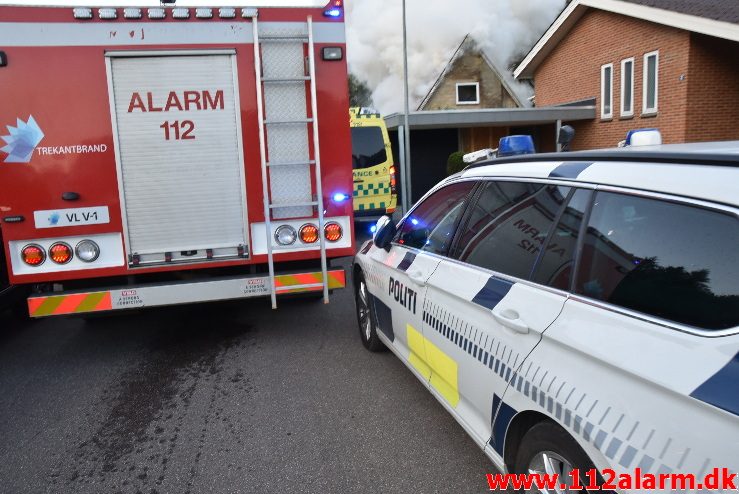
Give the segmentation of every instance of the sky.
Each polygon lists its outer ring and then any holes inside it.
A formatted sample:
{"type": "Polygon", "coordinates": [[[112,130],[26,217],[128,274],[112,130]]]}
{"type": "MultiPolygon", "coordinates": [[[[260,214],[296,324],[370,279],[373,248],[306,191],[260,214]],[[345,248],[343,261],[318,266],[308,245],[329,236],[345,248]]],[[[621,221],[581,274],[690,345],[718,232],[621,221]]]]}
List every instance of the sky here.
{"type": "MultiPolygon", "coordinates": [[[[466,35],[470,34],[502,69],[506,69],[513,60],[521,60],[565,6],[565,0],[407,0],[407,15],[410,106],[413,111],[433,85],[466,35]]],[[[347,53],[350,71],[367,83],[373,92],[374,105],[383,115],[403,110],[402,8],[400,0],[347,0],[347,53]]]]}
{"type": "MultiPolygon", "coordinates": [[[[513,60],[520,60],[539,38],[564,7],[566,0],[407,0],[407,21],[410,99],[411,108],[415,109],[434,83],[465,36],[469,34],[494,58],[501,68],[507,68],[513,60]]],[[[347,55],[350,71],[371,88],[375,108],[385,114],[402,111],[403,103],[402,12],[401,0],[345,0],[347,28],[347,55]]],[[[158,0],[0,0],[0,4],[98,6],[158,6],[158,0]]],[[[177,6],[260,6],[267,5],[324,6],[328,0],[248,0],[248,5],[238,0],[178,0],[177,6]]]]}

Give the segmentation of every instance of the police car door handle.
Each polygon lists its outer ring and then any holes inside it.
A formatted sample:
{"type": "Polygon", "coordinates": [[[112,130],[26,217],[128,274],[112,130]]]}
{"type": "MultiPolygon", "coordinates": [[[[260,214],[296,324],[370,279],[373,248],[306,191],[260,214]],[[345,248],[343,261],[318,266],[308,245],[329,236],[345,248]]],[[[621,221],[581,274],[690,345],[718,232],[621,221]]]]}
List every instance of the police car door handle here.
{"type": "Polygon", "coordinates": [[[426,282],[426,276],[420,271],[411,271],[407,273],[410,280],[414,283],[420,286],[425,286],[426,282]]]}
{"type": "Polygon", "coordinates": [[[491,311],[493,316],[498,323],[521,334],[526,334],[529,332],[529,328],[514,309],[500,309],[496,308],[491,311]]]}

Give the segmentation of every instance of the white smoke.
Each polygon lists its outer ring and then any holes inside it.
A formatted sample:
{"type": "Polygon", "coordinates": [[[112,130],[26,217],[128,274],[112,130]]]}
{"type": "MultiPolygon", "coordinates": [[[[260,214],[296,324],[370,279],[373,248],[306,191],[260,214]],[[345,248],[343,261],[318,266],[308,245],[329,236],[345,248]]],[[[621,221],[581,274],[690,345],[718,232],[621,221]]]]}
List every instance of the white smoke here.
{"type": "MultiPolygon", "coordinates": [[[[520,57],[530,49],[564,7],[566,0],[407,0],[408,61],[411,111],[415,109],[434,83],[456,49],[468,33],[505,70],[515,57],[520,57]]],[[[347,2],[347,52],[350,71],[370,87],[376,107],[383,115],[403,110],[402,5],[400,0],[351,0],[347,2]]]]}

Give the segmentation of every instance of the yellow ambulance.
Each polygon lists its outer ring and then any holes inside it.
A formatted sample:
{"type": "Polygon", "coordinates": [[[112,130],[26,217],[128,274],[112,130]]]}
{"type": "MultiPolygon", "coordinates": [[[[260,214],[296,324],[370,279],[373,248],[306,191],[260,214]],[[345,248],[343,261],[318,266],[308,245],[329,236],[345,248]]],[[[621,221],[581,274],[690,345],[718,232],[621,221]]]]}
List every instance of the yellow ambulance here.
{"type": "Polygon", "coordinates": [[[353,205],[355,216],[358,220],[364,217],[377,217],[394,212],[397,204],[396,181],[396,169],[394,165],[392,152],[386,125],[379,113],[367,108],[353,107],[350,111],[350,121],[352,140],[353,181],[353,205]]]}

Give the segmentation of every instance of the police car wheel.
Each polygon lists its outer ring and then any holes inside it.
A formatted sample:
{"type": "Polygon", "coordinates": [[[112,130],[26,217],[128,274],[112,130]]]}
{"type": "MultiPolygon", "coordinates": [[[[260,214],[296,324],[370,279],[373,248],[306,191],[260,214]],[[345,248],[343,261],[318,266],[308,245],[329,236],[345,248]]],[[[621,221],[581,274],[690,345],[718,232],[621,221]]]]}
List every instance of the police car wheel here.
{"type": "MultiPolygon", "coordinates": [[[[586,454],[573,438],[561,426],[549,421],[537,424],[526,433],[521,441],[513,469],[515,473],[546,475],[558,474],[560,480],[559,484],[555,490],[538,489],[534,486],[529,490],[523,490],[519,492],[548,494],[553,493],[576,492],[569,489],[560,489],[562,483],[570,487],[573,483],[571,473],[574,468],[578,469],[580,480],[579,485],[584,486],[588,485],[589,481],[586,473],[595,467],[586,454]]],[[[588,492],[584,490],[579,492],[588,492]]]]}
{"type": "Polygon", "coordinates": [[[375,352],[382,350],[384,347],[377,334],[376,327],[370,306],[369,299],[369,294],[366,283],[363,276],[359,273],[355,297],[357,318],[361,340],[364,346],[369,350],[375,352]]]}

